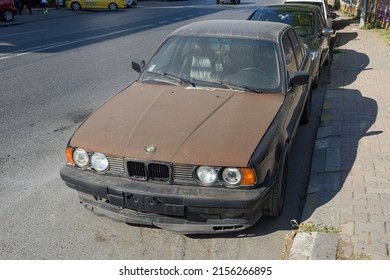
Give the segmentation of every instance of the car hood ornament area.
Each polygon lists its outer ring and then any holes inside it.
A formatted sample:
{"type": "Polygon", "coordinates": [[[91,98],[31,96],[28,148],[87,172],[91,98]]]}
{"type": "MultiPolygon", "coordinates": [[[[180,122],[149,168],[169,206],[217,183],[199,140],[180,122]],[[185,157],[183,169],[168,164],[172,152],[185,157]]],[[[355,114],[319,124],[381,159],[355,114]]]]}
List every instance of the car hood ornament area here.
{"type": "Polygon", "coordinates": [[[146,146],[144,150],[146,152],[144,153],[151,154],[153,153],[156,152],[157,148],[158,147],[154,146],[156,145],[150,144],[146,146]]]}

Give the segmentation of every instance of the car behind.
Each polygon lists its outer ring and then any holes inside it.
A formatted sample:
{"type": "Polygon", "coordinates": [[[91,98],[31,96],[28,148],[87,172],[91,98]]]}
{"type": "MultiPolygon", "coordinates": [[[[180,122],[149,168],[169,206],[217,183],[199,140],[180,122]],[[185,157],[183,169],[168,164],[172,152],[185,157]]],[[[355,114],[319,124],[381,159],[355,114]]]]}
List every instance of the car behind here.
{"type": "Polygon", "coordinates": [[[336,18],[336,14],[333,12],[329,11],[329,6],[327,0],[284,0],[284,2],[282,3],[289,4],[305,4],[318,6],[320,8],[327,27],[332,28],[333,23],[332,23],[334,18],[336,18]]]}
{"type": "Polygon", "coordinates": [[[307,48],[291,26],[285,24],[239,20],[209,20],[190,24],[176,30],[166,38],[148,62],[138,59],[132,63],[134,70],[140,72],[140,76],[134,83],[107,102],[90,116],[78,129],[69,141],[66,148],[67,164],[60,170],[61,177],[68,187],[79,191],[81,203],[97,213],[131,224],[151,225],[182,234],[206,233],[211,234],[243,230],[255,224],[263,215],[278,216],[282,211],[288,171],[288,154],[299,124],[309,122],[311,102],[310,70],[311,58],[307,48]]]}
{"type": "Polygon", "coordinates": [[[320,8],[314,5],[292,4],[283,4],[281,5],[267,5],[257,8],[248,18],[248,20],[269,21],[284,23],[291,25],[302,39],[309,47],[312,55],[313,65],[312,64],[314,74],[312,84],[313,88],[316,88],[318,81],[321,67],[328,64],[330,60],[330,44],[331,36],[334,31],[332,28],[326,27],[326,23],[323,18],[320,8]]]}

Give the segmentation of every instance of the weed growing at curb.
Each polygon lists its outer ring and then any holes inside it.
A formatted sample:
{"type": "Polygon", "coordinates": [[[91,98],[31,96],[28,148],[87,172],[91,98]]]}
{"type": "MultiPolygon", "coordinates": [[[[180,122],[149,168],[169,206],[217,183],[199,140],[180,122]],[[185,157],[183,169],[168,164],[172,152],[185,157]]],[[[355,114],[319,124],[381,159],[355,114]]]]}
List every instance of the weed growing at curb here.
{"type": "Polygon", "coordinates": [[[310,232],[329,233],[334,233],[339,234],[341,231],[341,229],[331,226],[323,226],[315,224],[312,222],[305,222],[298,224],[296,220],[292,220],[290,221],[293,227],[297,228],[296,232],[305,232],[309,233],[310,232]]]}

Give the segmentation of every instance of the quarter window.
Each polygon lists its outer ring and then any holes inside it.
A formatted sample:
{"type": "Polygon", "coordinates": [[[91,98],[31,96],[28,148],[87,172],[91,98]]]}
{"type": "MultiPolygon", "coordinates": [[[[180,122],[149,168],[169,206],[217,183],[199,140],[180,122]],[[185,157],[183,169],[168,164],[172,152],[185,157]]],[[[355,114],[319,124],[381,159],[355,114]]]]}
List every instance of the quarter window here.
{"type": "Polygon", "coordinates": [[[296,71],[297,71],[298,67],[296,61],[293,49],[293,47],[288,36],[287,37],[287,33],[286,32],[283,36],[282,41],[284,53],[287,69],[289,76],[296,71]]]}
{"type": "Polygon", "coordinates": [[[303,53],[301,47],[299,43],[299,39],[296,34],[291,28],[288,33],[294,52],[297,61],[298,69],[302,65],[303,59],[304,54],[303,53]]]}

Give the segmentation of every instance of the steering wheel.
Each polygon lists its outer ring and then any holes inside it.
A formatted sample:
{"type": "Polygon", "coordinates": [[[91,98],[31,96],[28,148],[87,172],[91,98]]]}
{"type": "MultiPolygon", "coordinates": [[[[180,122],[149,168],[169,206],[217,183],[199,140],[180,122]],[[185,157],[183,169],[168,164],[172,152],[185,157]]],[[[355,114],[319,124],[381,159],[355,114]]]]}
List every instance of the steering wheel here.
{"type": "Polygon", "coordinates": [[[246,72],[248,71],[257,72],[266,77],[268,76],[267,73],[266,71],[265,73],[265,70],[259,68],[251,67],[247,67],[249,68],[245,68],[239,71],[240,72],[246,72]]]}

